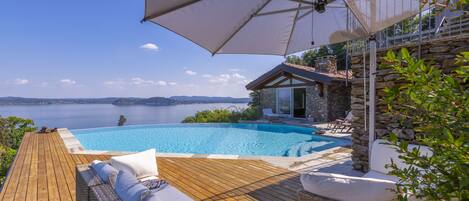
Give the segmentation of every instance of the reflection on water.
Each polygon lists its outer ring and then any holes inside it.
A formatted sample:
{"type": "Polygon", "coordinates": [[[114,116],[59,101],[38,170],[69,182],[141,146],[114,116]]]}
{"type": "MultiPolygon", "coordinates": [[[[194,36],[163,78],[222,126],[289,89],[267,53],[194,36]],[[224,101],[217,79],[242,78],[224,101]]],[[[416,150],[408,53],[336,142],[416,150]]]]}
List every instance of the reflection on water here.
{"type": "Polygon", "coordinates": [[[242,108],[246,107],[246,104],[220,103],[218,104],[195,104],[164,106],[116,106],[109,104],[89,104],[49,105],[19,106],[0,106],[0,116],[17,116],[19,117],[33,119],[37,126],[57,127],[61,128],[63,127],[72,129],[116,126],[120,115],[124,115],[127,119],[126,125],[137,124],[172,123],[180,123],[186,117],[194,114],[198,111],[209,109],[242,108]]]}

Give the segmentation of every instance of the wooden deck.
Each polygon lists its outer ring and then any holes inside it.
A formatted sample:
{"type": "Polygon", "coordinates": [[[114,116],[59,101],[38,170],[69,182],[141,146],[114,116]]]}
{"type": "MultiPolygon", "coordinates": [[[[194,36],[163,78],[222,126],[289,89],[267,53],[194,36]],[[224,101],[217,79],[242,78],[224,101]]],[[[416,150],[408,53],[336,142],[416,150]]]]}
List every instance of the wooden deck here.
{"type": "MultiPolygon", "coordinates": [[[[256,160],[238,160],[191,158],[166,158],[161,157],[157,159],[160,176],[185,193],[196,200],[296,200],[296,193],[301,187],[297,173],[272,166],[262,161],[256,160]]],[[[106,155],[77,155],[68,153],[62,140],[56,132],[52,134],[26,134],[0,194],[0,200],[6,201],[11,200],[75,200],[75,173],[74,169],[76,165],[88,163],[95,159],[105,160],[111,157],[106,155]]]]}

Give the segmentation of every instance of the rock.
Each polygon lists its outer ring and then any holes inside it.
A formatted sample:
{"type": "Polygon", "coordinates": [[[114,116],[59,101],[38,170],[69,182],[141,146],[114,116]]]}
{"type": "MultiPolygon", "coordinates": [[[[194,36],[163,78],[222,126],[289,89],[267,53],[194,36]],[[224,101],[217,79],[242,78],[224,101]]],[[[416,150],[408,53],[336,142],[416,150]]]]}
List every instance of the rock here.
{"type": "Polygon", "coordinates": [[[387,75],[383,78],[385,82],[386,81],[395,80],[399,78],[400,76],[397,74],[390,74],[388,75],[387,75]]]}
{"type": "Polygon", "coordinates": [[[393,87],[395,85],[394,82],[388,81],[386,82],[382,82],[376,83],[376,89],[381,89],[393,87]]]}
{"type": "Polygon", "coordinates": [[[446,45],[442,46],[437,46],[431,47],[429,51],[432,53],[439,53],[448,52],[450,49],[450,47],[446,45]]]}

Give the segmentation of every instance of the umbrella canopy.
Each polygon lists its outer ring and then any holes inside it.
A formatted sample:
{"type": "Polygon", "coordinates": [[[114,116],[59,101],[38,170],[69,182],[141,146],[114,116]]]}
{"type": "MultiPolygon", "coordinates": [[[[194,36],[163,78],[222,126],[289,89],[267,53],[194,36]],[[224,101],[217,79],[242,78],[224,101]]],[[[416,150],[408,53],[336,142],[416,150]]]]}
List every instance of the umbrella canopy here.
{"type": "Polygon", "coordinates": [[[145,0],[145,16],[143,21],[150,21],[160,25],[190,40],[214,54],[258,54],[285,55],[325,45],[342,42],[368,36],[419,12],[419,0],[270,0],[145,0]]]}

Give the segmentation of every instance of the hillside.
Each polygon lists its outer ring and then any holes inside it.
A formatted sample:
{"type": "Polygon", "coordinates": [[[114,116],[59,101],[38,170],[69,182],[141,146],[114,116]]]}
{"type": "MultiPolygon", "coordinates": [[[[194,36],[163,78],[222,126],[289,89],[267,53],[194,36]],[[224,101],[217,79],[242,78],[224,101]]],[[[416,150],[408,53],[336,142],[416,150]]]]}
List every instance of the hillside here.
{"type": "Polygon", "coordinates": [[[250,99],[248,98],[217,97],[197,96],[174,96],[169,98],[163,97],[139,98],[128,97],[122,98],[113,97],[105,98],[66,98],[62,99],[58,98],[34,98],[12,97],[0,97],[0,105],[41,105],[64,104],[111,104],[120,106],[131,105],[137,105],[160,106],[181,104],[224,103],[248,103],[250,99]]]}

